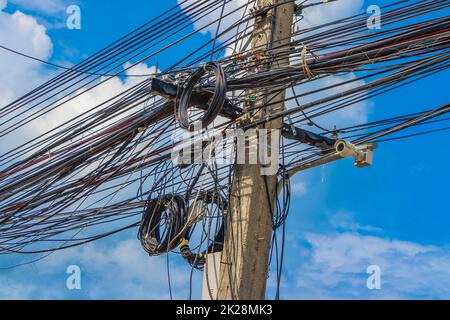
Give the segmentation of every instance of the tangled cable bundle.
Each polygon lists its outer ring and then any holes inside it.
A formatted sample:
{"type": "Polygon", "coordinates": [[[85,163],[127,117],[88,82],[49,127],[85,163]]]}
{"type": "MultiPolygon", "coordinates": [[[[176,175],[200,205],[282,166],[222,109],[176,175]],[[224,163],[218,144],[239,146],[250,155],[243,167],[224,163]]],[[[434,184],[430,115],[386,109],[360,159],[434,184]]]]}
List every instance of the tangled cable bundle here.
{"type": "Polygon", "coordinates": [[[181,95],[176,113],[176,117],[178,122],[182,128],[191,132],[198,128],[205,129],[214,121],[222,109],[226,101],[227,83],[225,73],[219,62],[209,62],[192,74],[186,81],[181,95]],[[196,86],[202,78],[207,72],[214,72],[216,80],[215,83],[215,88],[213,96],[207,110],[199,122],[193,124],[189,122],[188,110],[192,94],[196,86]]]}
{"type": "Polygon", "coordinates": [[[149,255],[154,256],[169,252],[175,249],[179,243],[181,238],[182,232],[186,222],[187,216],[186,206],[184,198],[178,195],[173,194],[169,195],[165,195],[149,201],[149,204],[146,206],[138,235],[138,237],[144,249],[149,255]]]}
{"type": "MultiPolygon", "coordinates": [[[[225,229],[223,216],[228,206],[226,199],[225,199],[217,193],[213,191],[201,192],[190,209],[193,221],[192,224],[194,224],[200,219],[204,220],[217,218],[220,222],[220,226],[216,228],[216,232],[212,241],[208,240],[211,237],[210,232],[211,228],[207,228],[207,230],[202,230],[203,234],[203,238],[201,242],[204,242],[208,245],[206,249],[198,253],[196,253],[191,249],[190,244],[193,229],[191,225],[186,233],[186,235],[179,245],[182,256],[190,265],[197,269],[202,270],[206,262],[206,254],[221,252],[223,250],[224,240],[224,233],[225,229]],[[210,205],[216,206],[221,215],[215,217],[206,215],[210,205]]],[[[200,247],[196,250],[200,251],[200,247]]]]}

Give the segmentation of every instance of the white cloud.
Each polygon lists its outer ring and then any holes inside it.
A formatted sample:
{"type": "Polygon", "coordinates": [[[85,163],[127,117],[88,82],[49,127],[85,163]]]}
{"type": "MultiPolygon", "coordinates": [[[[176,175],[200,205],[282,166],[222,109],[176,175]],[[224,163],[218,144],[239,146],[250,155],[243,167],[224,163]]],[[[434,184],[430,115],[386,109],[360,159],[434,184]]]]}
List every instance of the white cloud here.
{"type": "MultiPolygon", "coordinates": [[[[41,300],[52,299],[102,299],[163,300],[170,298],[166,256],[154,257],[149,257],[141,247],[139,241],[131,235],[128,239],[124,236],[110,238],[106,241],[100,241],[83,246],[56,252],[44,259],[38,262],[7,271],[0,271],[0,299],[37,299],[41,300]],[[81,271],[81,290],[68,290],[66,286],[67,274],[67,266],[78,265],[81,271]]],[[[190,284],[189,286],[191,268],[177,255],[170,255],[170,273],[173,298],[178,299],[185,299],[189,298],[190,284]]],[[[193,272],[192,297],[199,298],[201,294],[202,276],[201,272],[193,272]]],[[[24,262],[33,259],[28,256],[20,257],[0,257],[0,267],[6,267],[12,264],[11,260],[24,262]]]]}
{"type": "MultiPolygon", "coordinates": [[[[31,55],[43,60],[47,60],[51,57],[53,50],[53,42],[47,34],[47,29],[42,25],[33,17],[18,11],[11,14],[0,10],[0,44],[11,49],[31,55]]],[[[33,60],[27,59],[5,50],[0,49],[0,68],[2,71],[0,74],[0,107],[3,107],[17,98],[25,94],[51,77],[50,73],[43,68],[42,63],[33,60]]],[[[32,137],[29,131],[22,131],[13,138],[7,137],[1,138],[3,150],[32,137]]],[[[15,117],[23,111],[23,109],[2,118],[2,122],[15,117]]],[[[2,5],[7,4],[4,1],[2,5]]]]}
{"type": "MultiPolygon", "coordinates": [[[[131,88],[144,80],[144,78],[136,77],[127,77],[124,81],[117,77],[104,82],[106,78],[99,79],[98,83],[103,82],[96,87],[71,100],[33,122],[32,129],[35,134],[41,134],[50,130],[70,119],[74,118],[111,99],[118,95],[118,94],[131,88]]],[[[130,75],[137,74],[154,74],[156,70],[155,66],[149,67],[144,64],[139,64],[127,70],[126,74],[130,75]]],[[[81,89],[74,93],[74,96],[83,92],[87,89],[81,89]]],[[[125,69],[131,66],[130,62],[124,65],[125,69]]],[[[129,112],[127,113],[122,113],[121,117],[126,116],[129,112]]]]}
{"type": "MultiPolygon", "coordinates": [[[[446,248],[359,234],[354,232],[330,234],[307,233],[304,239],[309,245],[288,251],[286,259],[295,261],[292,265],[288,263],[287,272],[282,284],[282,297],[291,299],[450,299],[450,255],[446,248]],[[369,265],[377,265],[381,267],[382,289],[378,291],[368,290],[366,284],[368,276],[366,270],[369,265]]],[[[82,273],[82,297],[92,299],[169,299],[169,293],[165,257],[148,257],[141,248],[138,241],[132,238],[119,241],[103,241],[56,253],[34,266],[31,280],[27,280],[24,275],[31,272],[22,268],[16,270],[14,274],[4,275],[0,279],[0,298],[13,299],[69,299],[72,293],[65,288],[65,271],[68,265],[80,265],[82,273]]],[[[179,264],[182,260],[179,256],[172,255],[171,260],[172,288],[176,298],[184,298],[188,297],[190,269],[179,264]]],[[[194,271],[194,297],[199,297],[201,286],[201,273],[194,271]]]]}
{"type": "Polygon", "coordinates": [[[372,236],[364,236],[357,233],[346,232],[335,234],[321,234],[311,233],[306,235],[306,240],[310,246],[307,252],[301,258],[303,262],[300,267],[290,272],[296,280],[296,286],[291,286],[287,289],[289,298],[318,299],[444,299],[450,298],[450,254],[443,248],[372,236]],[[368,277],[366,270],[371,265],[377,265],[381,267],[382,275],[382,289],[378,291],[367,290],[366,282],[368,277]]]}
{"type": "MultiPolygon", "coordinates": [[[[167,272],[166,257],[149,257],[142,249],[137,238],[118,242],[113,246],[105,247],[106,242],[100,242],[57,253],[38,264],[40,276],[50,275],[62,272],[70,265],[80,265],[82,273],[82,279],[88,279],[92,281],[84,281],[84,291],[92,299],[170,299],[167,272]]],[[[190,268],[182,268],[179,263],[183,261],[180,256],[171,255],[170,261],[171,283],[176,298],[188,298],[190,268]]],[[[201,280],[201,273],[194,272],[194,290],[198,291],[201,280]]]]}
{"type": "Polygon", "coordinates": [[[32,296],[35,292],[35,286],[24,283],[6,283],[9,281],[5,278],[0,278],[0,282],[3,284],[0,287],[0,299],[5,300],[19,300],[32,299],[32,296]]]}
{"type": "Polygon", "coordinates": [[[292,192],[294,197],[300,197],[304,196],[307,192],[307,188],[305,183],[303,182],[298,182],[300,181],[292,183],[291,189],[292,187],[292,192]]]}
{"type": "MultiPolygon", "coordinates": [[[[51,56],[53,48],[52,42],[46,32],[46,28],[41,25],[31,16],[18,11],[12,14],[0,11],[0,34],[1,44],[6,47],[32,55],[40,59],[46,60],[51,56]]],[[[13,99],[27,92],[41,82],[46,75],[41,68],[41,64],[35,61],[25,59],[3,50],[0,50],[0,68],[2,71],[0,74],[0,83],[2,90],[0,97],[0,105],[4,105],[13,99]]]]}
{"type": "Polygon", "coordinates": [[[67,6],[64,0],[9,0],[10,3],[13,3],[25,9],[32,10],[49,14],[54,14],[65,10],[67,6]]]}
{"type": "Polygon", "coordinates": [[[342,1],[330,2],[326,4],[312,7],[305,9],[303,13],[304,19],[299,23],[300,29],[304,29],[309,28],[345,18],[360,12],[364,4],[364,0],[344,0],[342,1]]]}
{"type": "Polygon", "coordinates": [[[360,232],[377,233],[382,234],[383,230],[379,228],[367,225],[362,225],[356,222],[354,215],[348,212],[340,212],[330,217],[330,224],[333,229],[340,230],[344,230],[354,232],[360,232]]]}

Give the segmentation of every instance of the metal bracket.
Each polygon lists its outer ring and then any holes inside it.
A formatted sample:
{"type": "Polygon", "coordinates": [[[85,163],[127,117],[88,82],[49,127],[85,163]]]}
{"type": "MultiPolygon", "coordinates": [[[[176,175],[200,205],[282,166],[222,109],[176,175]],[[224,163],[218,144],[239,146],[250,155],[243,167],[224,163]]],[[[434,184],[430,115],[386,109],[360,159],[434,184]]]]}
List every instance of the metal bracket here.
{"type": "Polygon", "coordinates": [[[295,6],[294,13],[296,17],[299,17],[303,15],[303,12],[304,6],[300,4],[296,4],[295,6]]]}
{"type": "Polygon", "coordinates": [[[282,128],[282,136],[288,139],[298,141],[320,149],[326,153],[334,150],[334,146],[336,142],[336,140],[302,129],[296,127],[285,123],[282,128]]]}

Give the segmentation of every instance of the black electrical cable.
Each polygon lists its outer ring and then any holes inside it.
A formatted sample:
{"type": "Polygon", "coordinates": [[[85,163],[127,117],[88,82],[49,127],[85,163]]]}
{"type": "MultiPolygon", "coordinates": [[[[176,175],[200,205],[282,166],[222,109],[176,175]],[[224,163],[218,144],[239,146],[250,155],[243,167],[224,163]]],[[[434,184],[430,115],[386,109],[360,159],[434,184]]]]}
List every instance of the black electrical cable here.
{"type": "Polygon", "coordinates": [[[227,83],[224,71],[218,62],[209,62],[192,74],[186,81],[183,87],[176,112],[176,117],[178,122],[183,129],[193,132],[195,130],[207,128],[216,118],[222,109],[225,103],[227,91],[227,83]],[[216,80],[214,94],[209,105],[207,110],[199,122],[193,124],[189,122],[188,111],[191,97],[195,87],[207,72],[213,72],[216,80]]]}
{"type": "Polygon", "coordinates": [[[220,227],[218,227],[216,232],[212,241],[206,249],[200,253],[194,253],[191,249],[190,245],[191,235],[191,226],[187,230],[185,236],[180,245],[180,252],[185,260],[196,269],[202,270],[206,262],[206,255],[208,254],[220,252],[223,250],[224,240],[224,229],[223,216],[228,207],[225,199],[215,192],[208,191],[206,192],[201,192],[196,198],[196,200],[190,212],[201,210],[203,215],[202,219],[210,219],[215,218],[220,221],[220,227]],[[217,217],[207,217],[208,205],[215,205],[222,214],[217,217]]]}
{"type": "Polygon", "coordinates": [[[170,252],[176,248],[180,241],[180,234],[186,222],[187,217],[186,204],[182,195],[166,195],[150,200],[144,211],[141,225],[138,233],[138,237],[144,250],[151,256],[159,255],[170,252]],[[160,228],[165,228],[162,232],[160,228]]]}

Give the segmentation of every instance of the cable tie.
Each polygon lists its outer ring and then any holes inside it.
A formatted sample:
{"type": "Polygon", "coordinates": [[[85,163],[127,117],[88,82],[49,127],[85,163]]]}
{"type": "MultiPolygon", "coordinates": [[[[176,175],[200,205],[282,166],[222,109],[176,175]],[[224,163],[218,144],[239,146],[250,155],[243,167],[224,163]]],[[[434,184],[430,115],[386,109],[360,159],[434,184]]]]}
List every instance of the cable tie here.
{"type": "Polygon", "coordinates": [[[179,247],[181,248],[189,246],[189,240],[186,239],[182,239],[180,242],[179,247]]]}
{"type": "Polygon", "coordinates": [[[307,55],[308,51],[306,45],[305,45],[302,43],[303,48],[301,52],[302,64],[302,68],[305,75],[309,80],[311,80],[315,78],[315,75],[311,70],[307,62],[307,55]]]}

